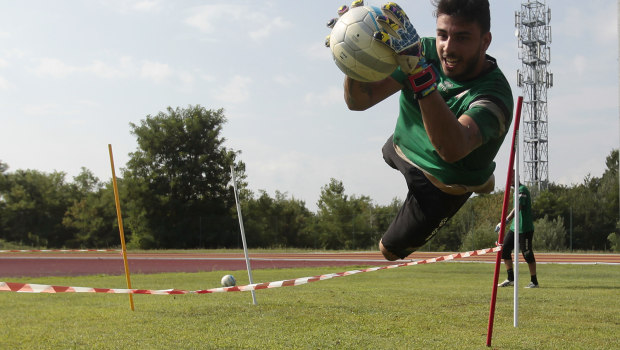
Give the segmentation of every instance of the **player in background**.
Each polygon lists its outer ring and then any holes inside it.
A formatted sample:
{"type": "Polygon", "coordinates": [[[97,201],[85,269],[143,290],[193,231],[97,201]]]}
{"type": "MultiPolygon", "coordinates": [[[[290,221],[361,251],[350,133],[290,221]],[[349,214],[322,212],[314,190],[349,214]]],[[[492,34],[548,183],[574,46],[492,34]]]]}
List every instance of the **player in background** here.
{"type": "MultiPolygon", "coordinates": [[[[532,244],[534,229],[531,210],[531,198],[529,190],[526,186],[519,183],[518,193],[519,199],[519,245],[524,258],[528,265],[531,277],[531,282],[524,288],[538,288],[539,284],[537,278],[536,263],[532,244]]],[[[514,235],[515,225],[513,221],[508,232],[505,237],[503,243],[502,255],[507,271],[508,278],[497,286],[504,287],[514,286],[514,281],[513,262],[511,254],[514,249],[514,235]]],[[[515,217],[515,209],[513,208],[506,218],[506,224],[515,217]]],[[[510,185],[514,188],[514,169],[510,185]]],[[[500,231],[501,222],[495,228],[496,233],[500,231]]]]}
{"type": "MultiPolygon", "coordinates": [[[[400,91],[400,108],[395,130],[382,149],[385,162],[404,175],[408,190],[404,204],[379,243],[379,248],[387,260],[403,259],[427,243],[438,231],[466,202],[473,192],[490,193],[494,188],[495,157],[510,127],[514,102],[509,84],[494,58],[486,54],[492,39],[490,28],[490,10],[488,0],[433,0],[436,29],[435,37],[420,38],[404,11],[396,3],[387,3],[381,8],[386,17],[377,19],[384,27],[399,28],[398,34],[414,44],[394,51],[400,66],[390,77],[377,82],[363,83],[346,76],[344,84],[345,101],[350,110],[364,111],[400,91]]],[[[374,38],[394,48],[399,41],[390,34],[377,32],[374,38]]],[[[357,0],[352,6],[360,5],[357,0]]]]}

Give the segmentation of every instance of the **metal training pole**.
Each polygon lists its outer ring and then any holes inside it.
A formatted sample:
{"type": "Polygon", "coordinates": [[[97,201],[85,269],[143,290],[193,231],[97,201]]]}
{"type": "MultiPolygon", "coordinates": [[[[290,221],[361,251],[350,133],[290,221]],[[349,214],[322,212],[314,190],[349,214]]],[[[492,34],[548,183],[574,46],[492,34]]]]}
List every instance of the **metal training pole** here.
{"type": "MultiPolygon", "coordinates": [[[[112,172],[112,176],[115,199],[117,215],[119,225],[120,237],[122,249],[122,254],[123,258],[127,284],[127,289],[132,289],[131,285],[129,268],[128,265],[127,256],[124,233],[121,211],[118,188],[117,181],[115,173],[115,168],[113,158],[112,148],[111,144],[108,145],[110,158],[112,172]]],[[[134,311],[133,294],[129,294],[130,307],[132,311],[134,311]]]]}
{"type": "MultiPolygon", "coordinates": [[[[520,123],[521,115],[521,110],[523,101],[523,97],[519,95],[516,108],[515,123],[509,161],[508,173],[506,183],[506,187],[504,195],[498,244],[501,246],[503,242],[506,223],[505,220],[507,213],[508,203],[510,195],[510,181],[513,168],[515,152],[515,144],[520,123]]],[[[492,295],[490,307],[486,345],[490,347],[491,343],[495,311],[497,291],[497,286],[501,264],[501,260],[502,250],[497,252],[494,275],[492,295]]]]}
{"type": "MultiPolygon", "coordinates": [[[[247,246],[244,229],[243,221],[241,211],[240,203],[238,198],[237,185],[236,178],[233,166],[231,164],[231,171],[234,190],[234,194],[236,202],[237,209],[240,227],[243,245],[246,263],[249,279],[250,284],[253,284],[253,279],[252,275],[250,262],[248,254],[247,246]]],[[[255,290],[251,290],[254,305],[257,305],[257,301],[256,297],[255,290]]]]}
{"type": "Polygon", "coordinates": [[[514,207],[515,212],[514,221],[514,260],[513,269],[515,278],[514,281],[514,315],[513,317],[514,327],[518,327],[518,306],[519,302],[518,298],[519,274],[519,253],[520,249],[519,245],[520,227],[519,189],[519,134],[517,131],[515,145],[515,155],[514,186],[515,189],[513,194],[514,198],[514,207]]]}

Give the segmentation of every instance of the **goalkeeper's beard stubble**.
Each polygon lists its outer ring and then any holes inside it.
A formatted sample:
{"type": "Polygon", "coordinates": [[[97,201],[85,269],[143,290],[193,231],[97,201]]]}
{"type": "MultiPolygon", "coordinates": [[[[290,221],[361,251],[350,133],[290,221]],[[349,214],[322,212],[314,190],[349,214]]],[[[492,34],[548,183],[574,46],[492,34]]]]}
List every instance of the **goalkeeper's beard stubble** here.
{"type": "Polygon", "coordinates": [[[476,49],[476,54],[472,55],[469,57],[459,57],[454,54],[441,54],[439,51],[438,54],[441,58],[441,64],[445,75],[449,78],[457,81],[472,78],[480,62],[480,52],[482,48],[482,43],[480,43],[477,50],[476,49]],[[446,61],[449,57],[460,60],[457,62],[458,66],[453,68],[448,66],[446,61]]]}

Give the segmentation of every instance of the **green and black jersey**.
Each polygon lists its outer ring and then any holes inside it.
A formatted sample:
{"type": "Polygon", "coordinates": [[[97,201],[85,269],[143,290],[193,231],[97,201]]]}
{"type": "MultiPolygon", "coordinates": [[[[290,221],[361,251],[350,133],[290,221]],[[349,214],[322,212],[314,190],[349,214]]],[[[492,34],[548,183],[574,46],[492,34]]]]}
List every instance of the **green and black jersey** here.
{"type": "MultiPolygon", "coordinates": [[[[447,185],[456,184],[475,186],[484,184],[494,172],[496,164],[493,160],[498,152],[511,124],[514,104],[511,90],[509,84],[493,58],[487,55],[486,58],[493,66],[474,79],[466,81],[453,81],[444,74],[437,54],[435,38],[421,38],[424,57],[439,70],[438,91],[456,117],[466,114],[474,120],[480,130],[484,143],[462,159],[453,163],[449,163],[443,160],[436,151],[429,138],[425,129],[418,101],[414,97],[413,92],[407,89],[402,90],[400,98],[400,111],[394,135],[394,142],[409,160],[447,185]]],[[[406,79],[406,75],[399,68],[391,76],[401,83],[406,79]]]]}
{"type": "MultiPolygon", "coordinates": [[[[519,212],[519,222],[520,228],[519,232],[523,233],[535,230],[534,229],[531,210],[531,198],[529,190],[526,186],[520,185],[518,190],[519,202],[520,209],[519,212]]],[[[510,230],[515,231],[515,225],[514,220],[511,225],[510,230]]]]}

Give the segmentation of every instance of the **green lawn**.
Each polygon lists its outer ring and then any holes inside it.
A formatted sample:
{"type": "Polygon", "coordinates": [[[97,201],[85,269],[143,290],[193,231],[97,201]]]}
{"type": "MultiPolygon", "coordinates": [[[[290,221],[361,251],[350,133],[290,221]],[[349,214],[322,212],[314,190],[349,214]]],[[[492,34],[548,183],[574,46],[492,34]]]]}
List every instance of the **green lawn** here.
{"type": "MultiPolygon", "coordinates": [[[[26,348],[49,349],[244,349],[332,349],[487,349],[485,343],[494,264],[477,263],[438,263],[365,273],[298,286],[257,291],[258,306],[252,305],[251,292],[169,296],[134,295],[136,311],[130,311],[128,295],[94,294],[32,294],[0,292],[0,343],[4,349],[26,348]]],[[[571,265],[539,264],[540,289],[520,289],[519,328],[513,328],[512,288],[499,289],[493,341],[493,349],[620,349],[620,267],[607,265],[571,265]]],[[[205,273],[184,273],[149,275],[132,275],[133,288],[194,290],[218,287],[220,278],[228,272],[217,271],[205,273]]],[[[1,279],[6,282],[34,283],[84,287],[125,288],[124,276],[92,276],[84,277],[1,279]]],[[[267,282],[349,270],[353,268],[254,270],[254,282],[267,282]]],[[[529,282],[526,265],[521,265],[521,287],[529,282]]],[[[240,284],[247,284],[247,273],[238,270],[234,274],[240,284]]],[[[506,277],[503,269],[499,281],[506,277]]]]}

